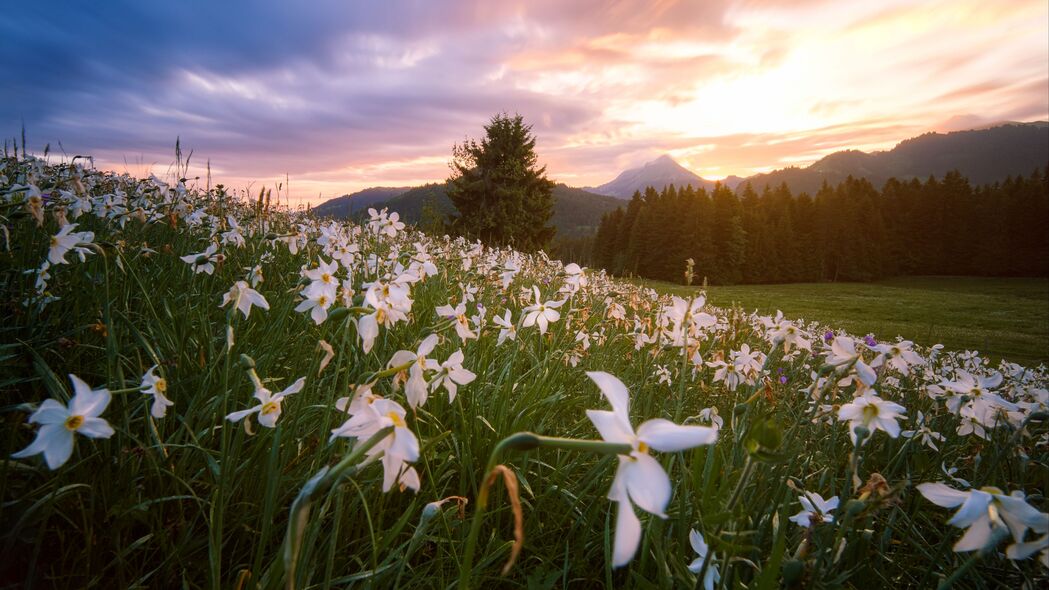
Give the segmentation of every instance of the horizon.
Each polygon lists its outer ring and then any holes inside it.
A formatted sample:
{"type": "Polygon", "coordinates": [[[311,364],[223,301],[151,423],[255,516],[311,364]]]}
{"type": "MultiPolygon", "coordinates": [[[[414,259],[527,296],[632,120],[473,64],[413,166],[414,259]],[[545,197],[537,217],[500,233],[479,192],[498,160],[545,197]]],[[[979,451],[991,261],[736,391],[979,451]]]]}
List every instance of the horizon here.
{"type": "Polygon", "coordinates": [[[722,2],[531,3],[514,6],[462,3],[413,5],[406,19],[398,7],[349,7],[327,1],[304,10],[274,2],[251,7],[190,2],[176,6],[51,4],[46,7],[19,5],[0,18],[0,52],[11,91],[0,111],[0,124],[10,138],[25,124],[30,151],[92,155],[101,169],[163,175],[173,161],[175,137],[193,157],[190,173],[202,175],[209,160],[214,182],[237,188],[275,187],[288,177],[293,204],[312,204],[374,186],[412,186],[446,179],[452,144],[481,136],[483,125],[497,112],[521,113],[534,129],[539,157],[551,179],[576,187],[597,186],[664,154],[706,180],[748,176],[790,166],[803,167],[841,149],[880,151],[923,133],[965,130],[998,123],[1049,121],[1049,4],[1029,1],[987,6],[977,2],[891,2],[883,4],[726,0],[722,2]]]}

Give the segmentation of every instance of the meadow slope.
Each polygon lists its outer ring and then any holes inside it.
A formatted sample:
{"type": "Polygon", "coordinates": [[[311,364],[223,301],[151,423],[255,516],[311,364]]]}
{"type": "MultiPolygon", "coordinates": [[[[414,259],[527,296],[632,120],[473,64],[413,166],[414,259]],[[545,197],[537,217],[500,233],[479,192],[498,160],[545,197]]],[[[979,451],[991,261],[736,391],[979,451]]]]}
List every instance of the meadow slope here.
{"type": "Polygon", "coordinates": [[[693,587],[1036,587],[1049,570],[1048,370],[892,340],[879,341],[827,326],[730,309],[715,291],[674,297],[534,255],[418,233],[382,211],[362,225],[331,223],[185,186],[177,179],[138,179],[35,158],[0,160],[1,281],[0,382],[4,402],[0,491],[5,554],[0,577],[5,586],[242,588],[693,587]]]}

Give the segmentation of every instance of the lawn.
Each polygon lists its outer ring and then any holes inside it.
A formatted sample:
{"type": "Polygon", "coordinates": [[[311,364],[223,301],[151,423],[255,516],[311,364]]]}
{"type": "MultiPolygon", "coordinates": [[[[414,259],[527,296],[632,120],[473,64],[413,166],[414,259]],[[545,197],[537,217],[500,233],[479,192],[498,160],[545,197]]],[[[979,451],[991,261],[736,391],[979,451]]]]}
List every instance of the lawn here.
{"type": "MultiPolygon", "coordinates": [[[[788,317],[814,320],[858,334],[873,333],[877,339],[891,339],[898,335],[927,346],[939,343],[952,350],[975,349],[995,361],[1001,358],[1028,365],[1049,361],[1049,280],[1034,278],[904,277],[869,283],[822,283],[722,286],[709,287],[708,294],[710,303],[723,307],[737,304],[748,310],[770,313],[780,310],[788,317]]],[[[642,282],[662,292],[687,293],[691,288],[657,281],[642,282]]]]}

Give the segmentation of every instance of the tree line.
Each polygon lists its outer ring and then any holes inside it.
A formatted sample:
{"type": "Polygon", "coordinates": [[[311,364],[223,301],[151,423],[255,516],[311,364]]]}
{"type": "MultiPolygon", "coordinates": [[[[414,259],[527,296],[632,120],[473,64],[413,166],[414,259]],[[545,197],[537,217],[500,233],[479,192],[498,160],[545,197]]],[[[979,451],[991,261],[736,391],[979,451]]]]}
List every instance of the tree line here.
{"type": "Polygon", "coordinates": [[[627,205],[603,216],[586,262],[614,273],[683,283],[686,260],[693,259],[698,282],[704,276],[713,284],[842,281],[866,281],[908,275],[1049,276],[1049,169],[987,186],[974,186],[957,171],[923,181],[891,179],[879,190],[866,179],[850,177],[833,188],[825,183],[814,196],[803,193],[794,196],[785,184],[756,192],[748,183],[739,194],[720,184],[712,190],[668,187],[659,192],[652,188],[635,193],[627,205]]]}

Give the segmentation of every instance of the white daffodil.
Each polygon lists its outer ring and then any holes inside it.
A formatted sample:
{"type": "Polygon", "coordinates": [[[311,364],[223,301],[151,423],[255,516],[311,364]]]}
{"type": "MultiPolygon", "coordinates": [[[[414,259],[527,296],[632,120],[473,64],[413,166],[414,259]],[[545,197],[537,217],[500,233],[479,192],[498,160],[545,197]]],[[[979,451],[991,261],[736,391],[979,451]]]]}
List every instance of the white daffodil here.
{"type": "Polygon", "coordinates": [[[500,329],[497,341],[497,346],[502,344],[507,339],[515,341],[517,335],[516,328],[513,322],[510,310],[504,310],[504,317],[493,316],[493,322],[498,325],[500,329]]]}
{"type": "Polygon", "coordinates": [[[457,394],[457,386],[468,384],[475,380],[476,374],[464,368],[461,363],[464,361],[464,356],[461,350],[456,350],[446,361],[441,363],[437,373],[430,382],[430,388],[432,392],[436,392],[439,387],[443,386],[449,394],[449,402],[453,402],[457,394]]]}
{"type": "Polygon", "coordinates": [[[388,492],[396,481],[405,487],[418,491],[420,484],[419,476],[414,468],[405,464],[418,460],[420,451],[418,439],[408,427],[405,420],[406,412],[403,407],[391,400],[375,396],[369,397],[358,396],[349,409],[351,417],[339,427],[332,430],[331,440],[340,437],[356,438],[359,445],[384,428],[392,426],[394,430],[366,453],[370,457],[381,452],[384,471],[383,492],[388,492]]]}
{"type": "MultiPolygon", "coordinates": [[[[989,486],[965,491],[956,490],[942,483],[924,483],[917,486],[920,493],[931,502],[945,508],[961,507],[946,524],[967,529],[964,535],[954,546],[954,551],[963,552],[985,549],[995,536],[995,531],[1007,529],[1016,544],[1021,544],[1028,528],[1039,535],[1049,532],[1049,514],[1040,512],[1026,502],[1024,493],[1018,490],[1007,496],[1001,489],[989,486]]],[[[1013,552],[1025,553],[1021,547],[1013,552]]]]}
{"type": "Polygon", "coordinates": [[[904,340],[893,344],[882,343],[875,345],[874,350],[879,353],[871,363],[871,367],[877,368],[883,364],[886,364],[904,375],[909,375],[910,370],[910,366],[924,364],[924,359],[912,350],[913,342],[904,340]]]}
{"type": "Polygon", "coordinates": [[[854,374],[860,388],[871,387],[876,381],[877,375],[873,368],[864,361],[861,352],[857,351],[855,341],[852,337],[838,336],[833,339],[830,350],[825,353],[827,363],[837,368],[842,367],[851,367],[851,373],[843,380],[848,382],[854,374]]]}
{"type": "Polygon", "coordinates": [[[722,428],[724,422],[722,417],[720,417],[717,407],[709,407],[701,410],[698,416],[699,419],[711,425],[713,428],[718,429],[722,428]]]}
{"type": "Polygon", "coordinates": [[[92,242],[94,238],[93,232],[72,232],[78,224],[68,224],[63,226],[57,234],[51,237],[48,255],[48,261],[52,264],[69,264],[65,257],[68,252],[72,251],[79,255],[81,261],[85,261],[85,255],[91,251],[79,245],[92,242]]]}
{"type": "Polygon", "coordinates": [[[717,429],[699,426],[681,426],[664,419],[651,419],[641,424],[635,433],[629,418],[629,393],[625,385],[613,375],[603,372],[587,372],[588,376],[595,382],[613,407],[612,411],[587,410],[587,415],[605,441],[630,445],[632,449],[629,455],[618,455],[619,465],[608,495],[609,500],[619,503],[613,552],[613,567],[619,567],[629,562],[636,552],[640,540],[641,524],[634,511],[634,503],[644,511],[666,519],[665,509],[672,494],[671,484],[668,476],[658,461],[649,454],[650,449],[663,452],[674,452],[714,443],[717,437],[717,429]]]}
{"type": "Polygon", "coordinates": [[[429,385],[426,378],[426,372],[440,370],[441,366],[435,359],[428,358],[428,356],[438,344],[439,338],[437,334],[431,334],[421,342],[416,352],[405,350],[397,351],[392,357],[388,364],[388,368],[410,365],[407,380],[405,384],[405,394],[410,407],[415,408],[423,406],[427,401],[429,390],[429,385]]]}
{"type": "Polygon", "coordinates": [[[153,401],[151,405],[151,415],[155,418],[164,418],[168,407],[175,404],[165,396],[168,386],[166,379],[154,373],[159,365],[154,365],[142,376],[141,389],[143,394],[153,396],[153,401]]]}
{"type": "Polygon", "coordinates": [[[465,300],[454,308],[449,305],[438,306],[435,311],[440,316],[444,318],[455,320],[455,328],[458,335],[463,342],[469,339],[476,339],[477,335],[471,329],[466,313],[465,300]]]}
{"type": "Polygon", "coordinates": [[[224,307],[232,302],[234,308],[241,312],[246,320],[249,316],[252,305],[257,306],[265,310],[269,310],[269,305],[265,297],[255,290],[245,281],[241,280],[236,282],[224,295],[220,307],[224,307]]]}
{"type": "MultiPolygon", "coordinates": [[[[688,566],[689,571],[697,575],[701,570],[709,552],[709,547],[702,534],[692,528],[689,535],[690,545],[697,556],[688,566]]],[[[721,577],[712,555],[705,574],[703,582],[703,586],[705,590],[713,590],[714,586],[720,581],[721,577]]]]}
{"type": "Polygon", "coordinates": [[[301,293],[305,299],[296,306],[295,311],[298,312],[310,311],[311,319],[318,325],[324,322],[327,318],[329,309],[336,299],[336,294],[335,290],[320,282],[314,282],[307,286],[301,293]]]}
{"type": "Polygon", "coordinates": [[[524,318],[522,323],[523,327],[530,327],[534,325],[538,326],[540,333],[545,334],[550,323],[554,322],[560,319],[560,313],[556,310],[566,302],[563,300],[542,302],[540,293],[538,287],[533,287],[534,291],[535,304],[523,308],[524,318]]]}
{"type": "Polygon", "coordinates": [[[71,456],[74,444],[74,433],[79,433],[90,438],[109,438],[114,434],[114,430],[105,419],[99,417],[111,401],[110,392],[105,388],[93,390],[83,381],[74,375],[69,374],[75,393],[68,407],[54,399],[46,399],[29,418],[29,422],[41,425],[35,439],[28,447],[11,455],[14,458],[23,458],[42,453],[49,468],[53,470],[64,464],[71,456]]]}
{"type": "Polygon", "coordinates": [[[282,412],[281,403],[287,396],[301,391],[305,382],[305,377],[301,377],[285,389],[275,394],[265,387],[257,387],[254,396],[260,403],[249,409],[231,413],[226,418],[232,422],[237,422],[254,413],[258,414],[258,421],[260,425],[273,429],[282,412]]]}
{"type": "Polygon", "coordinates": [[[849,434],[853,444],[856,444],[856,438],[855,427],[863,426],[869,429],[872,435],[877,430],[884,430],[891,438],[897,438],[900,433],[900,427],[896,419],[903,416],[906,410],[903,406],[880,398],[871,390],[866,390],[862,395],[857,397],[850,403],[842,405],[838,413],[839,420],[849,421],[849,434]]]}
{"type": "Polygon", "coordinates": [[[831,513],[839,506],[840,501],[837,495],[825,501],[820,494],[807,491],[798,499],[804,509],[788,519],[805,528],[821,523],[834,523],[834,517],[831,513]]]}
{"type": "Polygon", "coordinates": [[[930,429],[925,423],[925,415],[919,410],[916,423],[916,429],[903,431],[901,435],[907,438],[918,436],[922,444],[929,447],[934,450],[939,451],[935,441],[945,442],[946,438],[943,435],[930,429]]]}
{"type": "Polygon", "coordinates": [[[212,242],[205,251],[197,254],[190,254],[179,258],[189,265],[195,274],[204,273],[211,275],[215,269],[215,264],[222,260],[222,255],[218,253],[218,246],[212,242]]]}

